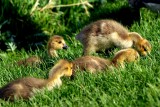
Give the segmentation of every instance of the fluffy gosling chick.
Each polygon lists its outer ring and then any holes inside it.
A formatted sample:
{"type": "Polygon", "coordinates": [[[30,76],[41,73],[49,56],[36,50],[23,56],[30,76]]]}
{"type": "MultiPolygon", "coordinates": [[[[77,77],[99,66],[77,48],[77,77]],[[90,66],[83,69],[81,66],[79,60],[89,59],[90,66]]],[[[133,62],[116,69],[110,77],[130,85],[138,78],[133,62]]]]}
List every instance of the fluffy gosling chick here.
{"type": "Polygon", "coordinates": [[[84,71],[89,71],[91,73],[95,73],[101,71],[108,70],[106,69],[111,70],[113,70],[113,68],[119,68],[120,66],[124,68],[125,63],[133,62],[139,59],[139,54],[136,50],[131,48],[126,48],[128,49],[123,49],[119,51],[116,53],[115,54],[112,60],[102,58],[94,56],[83,56],[74,60],[73,62],[72,60],[73,66],[73,73],[72,78],[73,78],[77,70],[84,71]]]}
{"type": "Polygon", "coordinates": [[[18,65],[21,66],[19,65],[28,66],[34,66],[41,63],[42,62],[40,58],[41,57],[36,56],[32,56],[30,57],[29,57],[25,59],[23,59],[17,62],[18,65]]]}
{"type": "Polygon", "coordinates": [[[128,49],[123,49],[119,51],[116,53],[115,54],[112,60],[113,65],[117,67],[121,66],[123,69],[125,66],[126,61],[127,63],[129,62],[133,62],[137,60],[139,60],[140,57],[138,52],[134,49],[130,48],[126,48],[128,49]]]}
{"type": "Polygon", "coordinates": [[[73,74],[72,76],[73,78],[77,70],[84,71],[89,71],[91,73],[96,73],[101,71],[106,70],[110,68],[112,63],[111,62],[109,59],[106,59],[94,56],[84,56],[80,57],[76,59],[73,61],[72,60],[73,66],[73,74]]]}
{"type": "Polygon", "coordinates": [[[58,35],[55,35],[51,37],[50,38],[47,45],[48,53],[51,57],[58,57],[58,55],[56,51],[56,50],[63,49],[67,49],[68,47],[66,44],[64,39],[62,39],[64,38],[58,35]]]}
{"type": "Polygon", "coordinates": [[[143,55],[147,55],[148,52],[149,54],[151,50],[151,46],[149,42],[145,39],[141,37],[142,36],[135,32],[129,32],[127,28],[126,28],[121,24],[113,20],[105,19],[107,20],[99,20],[88,25],[84,27],[81,31],[76,37],[76,39],[80,41],[82,43],[83,47],[83,55],[90,55],[98,51],[104,51],[109,49],[110,48],[114,47],[118,47],[122,49],[125,48],[134,47],[143,55]]]}
{"type": "Polygon", "coordinates": [[[26,100],[33,96],[35,92],[35,90],[39,90],[44,88],[48,88],[46,89],[50,90],[57,86],[59,87],[62,83],[60,78],[63,76],[71,76],[72,74],[72,63],[66,60],[61,60],[49,71],[53,73],[52,74],[48,79],[41,79],[32,77],[28,77],[22,78],[12,81],[6,85],[1,88],[0,89],[0,98],[6,100],[13,101],[21,98],[26,100]]]}

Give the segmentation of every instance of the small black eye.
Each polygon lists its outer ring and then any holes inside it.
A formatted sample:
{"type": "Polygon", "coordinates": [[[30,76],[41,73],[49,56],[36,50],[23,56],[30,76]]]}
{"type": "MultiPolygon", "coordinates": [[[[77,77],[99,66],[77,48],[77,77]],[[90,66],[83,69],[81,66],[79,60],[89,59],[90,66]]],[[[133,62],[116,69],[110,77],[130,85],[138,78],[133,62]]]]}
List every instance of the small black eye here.
{"type": "Polygon", "coordinates": [[[60,41],[57,43],[61,44],[63,42],[60,41]]]}
{"type": "Polygon", "coordinates": [[[147,49],[143,46],[144,51],[147,51],[147,49]]]}
{"type": "Polygon", "coordinates": [[[67,70],[69,68],[67,67],[63,69],[67,70]]]}

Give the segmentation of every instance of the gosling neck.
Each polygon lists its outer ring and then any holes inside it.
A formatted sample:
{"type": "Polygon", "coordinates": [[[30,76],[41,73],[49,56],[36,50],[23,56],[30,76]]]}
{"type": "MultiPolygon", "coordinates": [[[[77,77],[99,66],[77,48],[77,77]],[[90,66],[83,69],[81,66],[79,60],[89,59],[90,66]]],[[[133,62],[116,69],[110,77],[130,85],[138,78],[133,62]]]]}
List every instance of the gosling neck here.
{"type": "Polygon", "coordinates": [[[51,90],[55,87],[60,87],[62,84],[61,77],[65,74],[56,74],[58,75],[54,75],[48,79],[47,84],[48,91],[49,90],[51,90]]]}
{"type": "Polygon", "coordinates": [[[130,36],[133,42],[133,44],[135,44],[144,39],[137,33],[134,33],[134,32],[130,34],[130,36]]]}
{"type": "Polygon", "coordinates": [[[58,55],[55,49],[49,49],[49,52],[48,52],[50,56],[55,57],[59,56],[58,55]]]}

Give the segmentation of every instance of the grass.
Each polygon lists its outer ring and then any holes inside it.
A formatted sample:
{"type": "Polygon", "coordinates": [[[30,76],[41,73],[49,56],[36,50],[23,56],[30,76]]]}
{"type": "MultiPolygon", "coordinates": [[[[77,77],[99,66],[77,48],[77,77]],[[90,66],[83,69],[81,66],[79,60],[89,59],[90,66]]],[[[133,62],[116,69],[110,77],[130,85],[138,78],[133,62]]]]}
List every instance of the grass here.
{"type": "MultiPolygon", "coordinates": [[[[126,68],[122,69],[117,69],[113,71],[107,71],[103,73],[95,74],[90,74],[86,72],[78,72],[76,78],[72,81],[68,78],[62,78],[63,84],[59,89],[55,88],[54,90],[50,91],[45,90],[45,91],[38,93],[28,101],[17,100],[13,103],[0,100],[0,107],[17,107],[21,106],[26,107],[32,106],[37,107],[37,106],[52,107],[57,107],[61,106],[70,107],[100,107],[98,106],[107,107],[117,106],[124,107],[137,107],[135,106],[144,107],[156,107],[160,106],[160,65],[160,29],[160,18],[157,14],[150,11],[146,9],[142,8],[140,12],[141,14],[140,20],[140,24],[136,21],[128,27],[130,31],[135,31],[140,33],[140,34],[151,42],[153,48],[151,54],[146,57],[141,57],[140,61],[136,63],[131,63],[126,65],[126,68]]],[[[98,12],[91,9],[91,16],[97,15],[97,18],[90,17],[88,20],[79,21],[80,25],[75,27],[76,30],[72,33],[66,31],[64,35],[69,46],[70,47],[67,51],[63,50],[59,50],[59,58],[53,59],[48,58],[44,46],[44,50],[40,49],[35,51],[16,50],[14,53],[10,52],[1,52],[0,55],[1,60],[0,63],[1,74],[0,77],[0,87],[11,81],[18,78],[27,76],[31,76],[39,78],[47,78],[50,67],[57,61],[62,58],[65,59],[73,60],[76,58],[81,56],[82,52],[82,46],[79,42],[75,40],[75,36],[85,24],[84,22],[88,23],[93,21],[97,19],[104,18],[103,12],[107,12],[107,8],[109,9],[109,12],[112,12],[112,7],[114,11],[125,5],[126,7],[127,3],[125,0],[120,2],[116,1],[112,6],[108,7],[111,3],[106,4],[101,6],[98,12]],[[44,63],[39,66],[34,68],[30,67],[18,67],[14,62],[25,57],[36,54],[44,58],[44,63]]],[[[110,57],[103,54],[100,56],[111,58],[113,54],[112,52],[110,57]]],[[[67,29],[72,29],[72,25],[70,25],[71,27],[67,29]]]]}

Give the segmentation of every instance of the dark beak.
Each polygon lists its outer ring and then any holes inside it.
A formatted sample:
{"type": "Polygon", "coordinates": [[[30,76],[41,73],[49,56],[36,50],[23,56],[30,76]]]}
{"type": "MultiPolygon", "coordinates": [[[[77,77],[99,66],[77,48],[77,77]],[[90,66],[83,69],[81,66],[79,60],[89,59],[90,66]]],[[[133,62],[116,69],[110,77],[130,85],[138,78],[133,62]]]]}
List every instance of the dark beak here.
{"type": "Polygon", "coordinates": [[[67,49],[69,47],[65,44],[64,43],[63,49],[67,49]]]}

